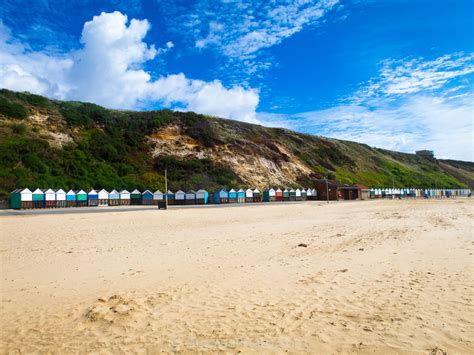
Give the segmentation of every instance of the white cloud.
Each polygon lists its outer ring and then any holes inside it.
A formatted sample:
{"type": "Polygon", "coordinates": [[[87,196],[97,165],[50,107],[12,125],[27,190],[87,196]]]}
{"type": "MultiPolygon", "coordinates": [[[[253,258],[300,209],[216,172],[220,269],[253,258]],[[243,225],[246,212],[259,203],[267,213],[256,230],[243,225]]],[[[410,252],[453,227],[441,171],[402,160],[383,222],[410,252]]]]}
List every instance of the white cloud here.
{"type": "Polygon", "coordinates": [[[418,93],[422,91],[439,89],[454,79],[465,76],[474,72],[474,54],[455,53],[442,56],[434,60],[427,61],[422,58],[418,58],[409,60],[386,60],[382,62],[382,67],[377,77],[372,79],[352,98],[354,102],[359,102],[376,97],[382,97],[412,94],[418,93]]]}
{"type": "Polygon", "coordinates": [[[259,114],[258,119],[266,125],[282,127],[318,135],[359,142],[382,148],[411,153],[420,149],[433,149],[438,157],[474,161],[474,93],[461,97],[444,98],[422,95],[412,96],[396,105],[389,101],[379,102],[378,107],[372,108],[360,105],[343,105],[328,109],[289,115],[259,114]]]}
{"type": "Polygon", "coordinates": [[[193,29],[185,32],[193,39],[196,49],[210,48],[227,58],[227,65],[236,68],[243,74],[252,75],[256,72],[269,67],[269,62],[267,58],[260,58],[263,50],[278,44],[297,33],[308,27],[319,23],[326,14],[337,6],[339,0],[323,0],[319,1],[303,0],[296,1],[282,0],[264,2],[258,1],[244,1],[236,3],[232,1],[217,3],[205,1],[198,2],[193,11],[177,19],[182,26],[193,29]],[[196,18],[195,13],[199,13],[199,18],[196,18]]]}
{"type": "Polygon", "coordinates": [[[359,90],[342,104],[329,109],[287,115],[279,114],[259,113],[258,118],[264,125],[283,127],[303,132],[347,140],[355,141],[386,149],[408,152],[413,152],[419,149],[433,149],[438,157],[474,161],[474,94],[469,83],[469,75],[474,72],[473,54],[456,53],[425,61],[420,58],[408,60],[384,60],[378,76],[363,84],[359,90]]]}
{"type": "Polygon", "coordinates": [[[165,48],[158,49],[145,43],[144,38],[150,27],[147,20],[128,20],[127,16],[119,12],[100,14],[84,24],[81,38],[82,48],[62,56],[31,51],[27,46],[14,40],[5,28],[0,28],[0,86],[14,90],[24,90],[56,98],[89,101],[109,107],[129,109],[140,108],[151,102],[162,102],[166,107],[176,105],[184,110],[192,110],[202,113],[251,122],[256,122],[255,112],[259,99],[258,91],[237,86],[227,90],[218,79],[211,82],[187,79],[184,74],[169,75],[153,80],[150,73],[143,69],[144,64],[174,47],[173,42],[167,42],[165,48]]]}

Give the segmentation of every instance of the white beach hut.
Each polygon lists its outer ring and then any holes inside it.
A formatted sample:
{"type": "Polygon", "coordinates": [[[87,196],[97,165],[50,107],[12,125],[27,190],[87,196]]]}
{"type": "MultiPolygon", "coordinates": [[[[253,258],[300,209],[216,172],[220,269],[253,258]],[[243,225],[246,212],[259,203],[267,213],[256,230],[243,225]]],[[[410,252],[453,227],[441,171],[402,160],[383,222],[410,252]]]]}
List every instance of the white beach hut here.
{"type": "Polygon", "coordinates": [[[44,191],[45,203],[45,207],[48,208],[56,207],[56,195],[55,191],[51,189],[48,189],[44,191]]]}
{"type": "Polygon", "coordinates": [[[62,208],[67,207],[66,194],[65,190],[59,189],[55,191],[56,199],[56,207],[60,207],[62,208]]]}
{"type": "Polygon", "coordinates": [[[127,190],[122,190],[120,193],[120,205],[130,205],[130,192],[127,190]]]}
{"type": "Polygon", "coordinates": [[[179,191],[175,192],[175,204],[178,205],[184,205],[185,203],[185,199],[186,195],[184,191],[181,190],[177,190],[179,191]]]}
{"type": "Polygon", "coordinates": [[[245,192],[245,202],[253,202],[253,190],[251,189],[247,189],[245,192]]]}
{"type": "Polygon", "coordinates": [[[302,199],[301,191],[298,187],[295,191],[295,200],[297,201],[301,201],[302,199]]]}
{"type": "Polygon", "coordinates": [[[153,194],[153,203],[154,205],[158,205],[159,202],[164,201],[165,196],[164,195],[160,190],[156,190],[153,194]]]}
{"type": "Polygon", "coordinates": [[[98,192],[98,206],[108,206],[109,194],[108,190],[102,189],[98,192]]]}

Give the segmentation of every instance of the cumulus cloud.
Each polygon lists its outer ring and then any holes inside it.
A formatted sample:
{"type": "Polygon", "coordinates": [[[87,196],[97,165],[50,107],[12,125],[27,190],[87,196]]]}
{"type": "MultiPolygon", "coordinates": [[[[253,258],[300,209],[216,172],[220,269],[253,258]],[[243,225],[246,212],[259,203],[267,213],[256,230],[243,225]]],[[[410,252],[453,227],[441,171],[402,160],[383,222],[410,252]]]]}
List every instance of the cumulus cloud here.
{"type": "Polygon", "coordinates": [[[82,48],[61,56],[45,53],[31,51],[28,46],[15,40],[4,26],[0,28],[0,86],[15,90],[24,90],[57,98],[89,101],[109,107],[127,109],[141,108],[152,102],[158,102],[167,107],[177,107],[202,113],[251,122],[256,122],[255,112],[259,99],[258,91],[241,87],[225,88],[219,80],[209,82],[187,79],[183,73],[159,77],[153,80],[151,74],[144,69],[144,64],[174,47],[173,42],[167,42],[165,48],[157,49],[143,41],[150,28],[148,21],[133,19],[129,21],[126,15],[118,12],[100,14],[84,24],[81,38],[82,48]]]}

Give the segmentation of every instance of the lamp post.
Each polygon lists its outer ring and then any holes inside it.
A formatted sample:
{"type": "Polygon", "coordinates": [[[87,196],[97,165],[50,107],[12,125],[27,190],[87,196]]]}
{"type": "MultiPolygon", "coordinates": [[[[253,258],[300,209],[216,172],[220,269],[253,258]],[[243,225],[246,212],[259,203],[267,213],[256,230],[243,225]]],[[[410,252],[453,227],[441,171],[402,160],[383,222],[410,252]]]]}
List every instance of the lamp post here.
{"type": "Polygon", "coordinates": [[[329,194],[328,181],[328,177],[326,177],[326,189],[327,203],[329,203],[329,194]]]}
{"type": "Polygon", "coordinates": [[[167,169],[165,169],[165,209],[167,209],[168,205],[168,192],[167,175],[167,169]]]}

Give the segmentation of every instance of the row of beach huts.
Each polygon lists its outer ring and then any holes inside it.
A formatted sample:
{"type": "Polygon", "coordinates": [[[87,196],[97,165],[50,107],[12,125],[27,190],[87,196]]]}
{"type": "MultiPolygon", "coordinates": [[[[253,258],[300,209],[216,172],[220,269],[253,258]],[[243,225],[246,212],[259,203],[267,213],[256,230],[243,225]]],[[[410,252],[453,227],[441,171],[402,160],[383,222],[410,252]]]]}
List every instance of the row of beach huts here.
{"type": "Polygon", "coordinates": [[[404,188],[373,188],[369,190],[369,197],[372,198],[439,198],[462,197],[466,197],[471,196],[471,189],[426,189],[404,188]]]}
{"type": "Polygon", "coordinates": [[[154,192],[147,190],[141,192],[136,189],[131,192],[125,190],[119,191],[115,190],[109,191],[104,189],[98,190],[93,189],[88,192],[81,190],[75,191],[71,189],[67,192],[61,189],[56,190],[50,189],[43,190],[39,188],[33,191],[27,188],[12,190],[10,197],[10,207],[14,209],[49,208],[57,208],[99,206],[140,205],[159,205],[167,199],[168,205],[194,205],[240,203],[270,202],[277,201],[301,201],[317,199],[317,191],[313,189],[268,189],[261,192],[257,189],[229,189],[231,190],[221,189],[211,193],[202,189],[196,191],[192,190],[184,192],[180,190],[175,192],[170,191],[166,194],[158,190],[154,192]]]}
{"type": "Polygon", "coordinates": [[[10,207],[14,209],[51,208],[83,207],[90,206],[148,205],[155,205],[162,206],[167,198],[167,205],[195,205],[218,204],[248,203],[282,201],[331,200],[354,200],[361,199],[394,198],[404,199],[413,198],[434,198],[467,197],[471,196],[471,189],[426,189],[404,188],[368,188],[362,185],[350,186],[330,183],[326,185],[316,183],[316,188],[279,189],[269,188],[262,192],[257,189],[220,189],[211,193],[202,189],[196,191],[192,190],[186,192],[179,190],[175,192],[170,191],[166,194],[158,190],[154,192],[147,190],[142,192],[136,189],[131,192],[125,190],[119,191],[115,190],[109,191],[104,189],[98,190],[93,189],[87,192],[83,190],[73,190],[65,191],[61,189],[56,190],[50,189],[43,190],[38,188],[32,192],[29,188],[17,189],[11,192],[10,199],[10,207]]]}

